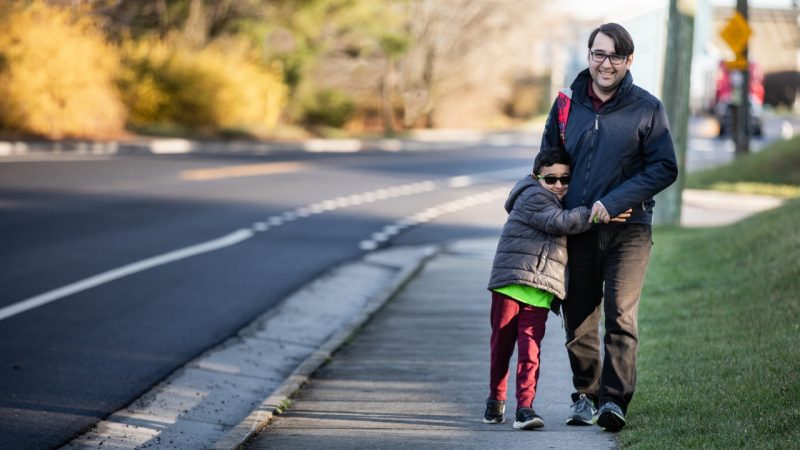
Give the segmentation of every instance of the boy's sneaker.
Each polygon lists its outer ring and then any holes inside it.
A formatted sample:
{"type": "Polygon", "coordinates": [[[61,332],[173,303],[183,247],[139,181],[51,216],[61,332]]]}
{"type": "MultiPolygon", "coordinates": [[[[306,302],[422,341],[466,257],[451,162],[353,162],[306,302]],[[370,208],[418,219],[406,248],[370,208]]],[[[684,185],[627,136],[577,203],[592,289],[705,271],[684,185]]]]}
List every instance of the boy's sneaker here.
{"type": "Polygon", "coordinates": [[[596,410],[593,401],[584,394],[580,394],[579,399],[571,405],[572,412],[565,423],[568,425],[592,425],[593,421],[592,420],[597,411],[596,410]]]}
{"type": "Polygon", "coordinates": [[[521,408],[516,411],[516,419],[513,425],[515,429],[527,430],[544,427],[544,423],[541,417],[531,408],[521,408]]]}
{"type": "Polygon", "coordinates": [[[504,401],[488,399],[486,403],[486,408],[483,420],[485,424],[486,423],[491,424],[504,423],[504,417],[505,403],[504,401]]]}
{"type": "Polygon", "coordinates": [[[612,402],[607,402],[599,408],[596,421],[597,425],[607,431],[614,432],[618,431],[625,427],[626,421],[622,409],[616,404],[612,402]]]}

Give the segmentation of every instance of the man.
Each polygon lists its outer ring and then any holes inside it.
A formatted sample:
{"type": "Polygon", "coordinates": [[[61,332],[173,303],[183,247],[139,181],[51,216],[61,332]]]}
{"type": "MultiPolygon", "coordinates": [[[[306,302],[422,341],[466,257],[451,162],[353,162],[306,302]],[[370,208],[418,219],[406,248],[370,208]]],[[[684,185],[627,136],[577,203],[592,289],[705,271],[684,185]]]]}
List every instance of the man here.
{"type": "MultiPolygon", "coordinates": [[[[655,195],[675,181],[678,172],[675,154],[664,108],[659,100],[634,84],[629,70],[633,62],[634,44],[628,32],[619,24],[609,23],[596,28],[589,37],[587,59],[589,67],[579,74],[571,86],[572,99],[562,144],[573,159],[572,184],[564,199],[565,209],[583,206],[591,207],[591,219],[595,224],[589,232],[568,237],[569,278],[567,294],[563,307],[567,340],[566,344],[573,375],[572,412],[566,423],[572,425],[596,424],[609,431],[618,431],[626,425],[625,415],[635,389],[638,339],[637,324],[638,305],[652,243],[651,226],[655,195]],[[604,352],[602,362],[598,327],[602,304],[605,318],[604,352]],[[611,222],[611,218],[631,208],[632,212],[626,223],[611,222]]],[[[542,142],[542,149],[561,144],[558,122],[558,101],[550,111],[542,142]]]]}

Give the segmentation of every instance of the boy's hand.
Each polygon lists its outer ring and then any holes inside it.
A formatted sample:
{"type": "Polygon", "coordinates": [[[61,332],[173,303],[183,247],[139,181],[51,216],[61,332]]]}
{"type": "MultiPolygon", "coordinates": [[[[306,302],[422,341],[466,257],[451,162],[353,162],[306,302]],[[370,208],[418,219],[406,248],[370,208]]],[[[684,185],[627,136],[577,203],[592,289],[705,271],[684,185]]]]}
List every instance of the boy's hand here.
{"type": "Polygon", "coordinates": [[[608,223],[611,219],[608,212],[605,207],[600,201],[596,201],[593,205],[590,216],[589,221],[591,223],[608,223]]]}
{"type": "Polygon", "coordinates": [[[622,213],[615,217],[610,219],[611,222],[626,222],[627,219],[631,216],[632,210],[633,209],[628,209],[628,210],[622,213]]]}

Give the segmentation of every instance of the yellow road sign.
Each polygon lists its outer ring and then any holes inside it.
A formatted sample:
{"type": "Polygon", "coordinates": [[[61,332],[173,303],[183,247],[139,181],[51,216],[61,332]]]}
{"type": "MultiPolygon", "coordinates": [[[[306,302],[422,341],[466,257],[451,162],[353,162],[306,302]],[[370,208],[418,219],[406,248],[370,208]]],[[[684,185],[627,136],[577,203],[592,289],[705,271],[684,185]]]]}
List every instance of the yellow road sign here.
{"type": "Polygon", "coordinates": [[[748,61],[741,55],[737,55],[737,59],[730,61],[725,61],[725,65],[731,70],[747,70],[748,66],[748,61]]]}
{"type": "Polygon", "coordinates": [[[720,33],[720,35],[729,46],[737,55],[741,54],[746,47],[747,43],[752,31],[748,24],[746,19],[737,10],[720,33]]]}

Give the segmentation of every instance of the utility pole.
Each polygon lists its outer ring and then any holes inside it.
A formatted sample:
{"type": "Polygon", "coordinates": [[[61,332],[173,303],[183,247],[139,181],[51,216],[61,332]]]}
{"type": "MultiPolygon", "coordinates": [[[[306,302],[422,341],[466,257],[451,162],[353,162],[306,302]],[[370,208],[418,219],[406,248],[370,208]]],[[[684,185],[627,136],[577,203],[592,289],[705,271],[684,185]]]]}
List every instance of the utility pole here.
{"type": "MultiPolygon", "coordinates": [[[[751,130],[750,121],[750,76],[747,40],[739,55],[737,55],[737,59],[743,59],[745,63],[744,67],[736,70],[741,74],[736,77],[731,77],[733,82],[739,81],[739,90],[740,95],[737,107],[735,111],[734,126],[732,131],[735,139],[735,153],[736,158],[749,153],[749,146],[751,130]]],[[[748,16],[748,4],[747,0],[737,0],[737,11],[747,22],[748,16]]]]}
{"type": "Polygon", "coordinates": [[[668,26],[668,37],[662,89],[662,97],[669,123],[678,163],[679,175],[675,183],[656,196],[657,206],[654,211],[654,224],[680,225],[685,163],[688,142],[689,96],[694,34],[695,0],[670,0],[668,26]]]}

